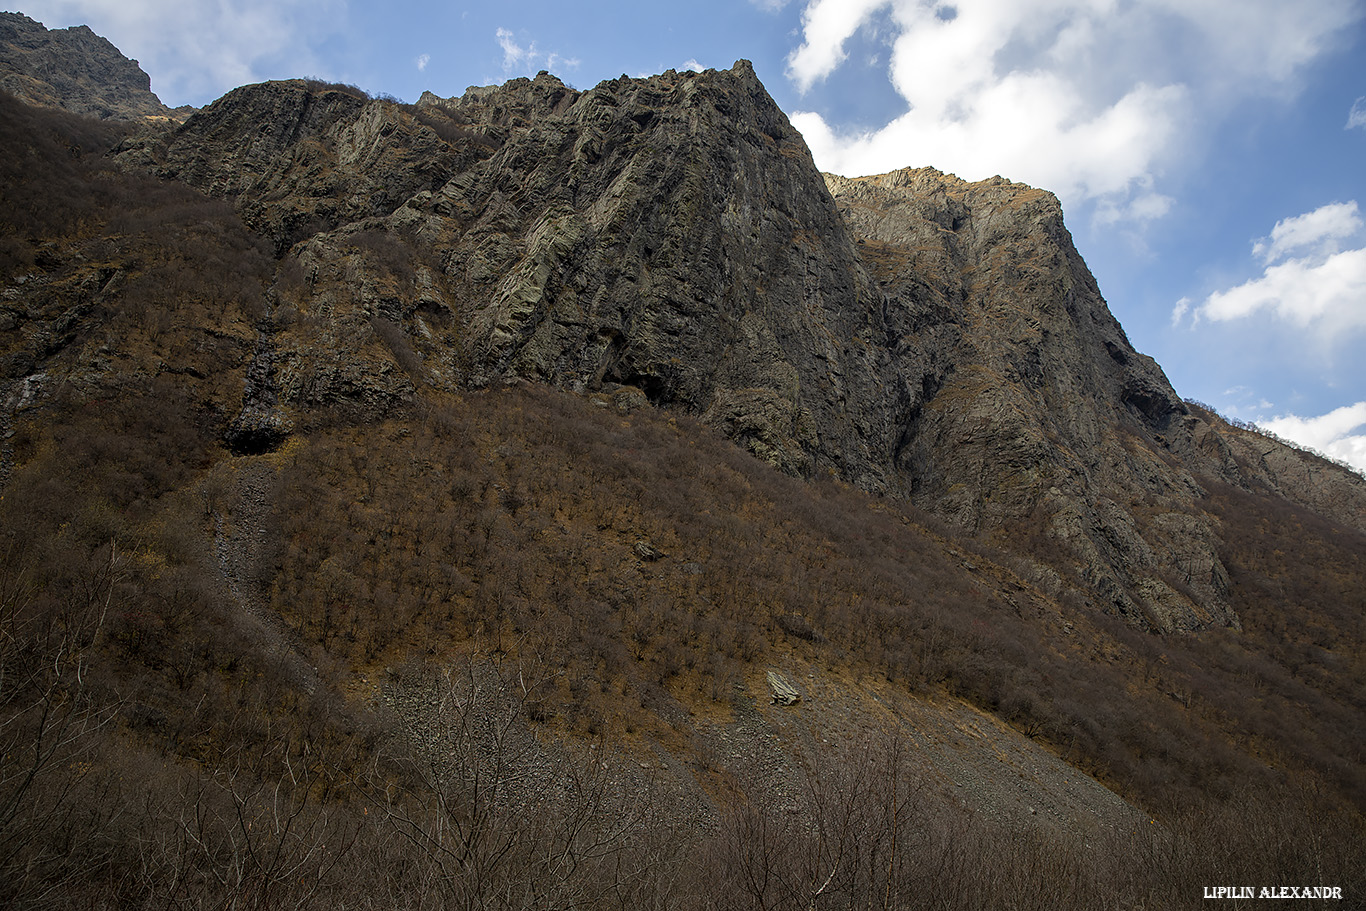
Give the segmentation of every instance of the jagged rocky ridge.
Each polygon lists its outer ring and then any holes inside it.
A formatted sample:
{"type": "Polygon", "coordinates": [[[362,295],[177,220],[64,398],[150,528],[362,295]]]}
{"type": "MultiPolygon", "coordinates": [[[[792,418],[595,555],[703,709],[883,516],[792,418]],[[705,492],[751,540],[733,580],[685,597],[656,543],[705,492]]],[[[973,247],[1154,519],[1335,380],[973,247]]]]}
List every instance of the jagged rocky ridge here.
{"type": "MultiPolygon", "coordinates": [[[[407,406],[421,386],[456,389],[520,377],[693,412],[764,460],[791,474],[842,477],[870,491],[912,499],[961,530],[1044,535],[1062,547],[1095,605],[1144,627],[1170,631],[1239,624],[1227,601],[1217,522],[1201,509],[1202,477],[1275,492],[1360,529],[1366,522],[1366,487],[1357,476],[1186,406],[1154,362],[1133,349],[1072,243],[1055,196],[998,178],[971,184],[927,168],[853,180],[818,173],[802,140],[743,60],[730,70],[610,80],[581,93],[547,74],[408,106],[302,80],[238,88],[174,129],[125,142],[119,161],[227,199],[282,255],[234,432],[247,450],[282,440],[294,412],[337,407],[371,416],[407,406]]],[[[1035,566],[1037,583],[1064,586],[1057,561],[1035,566]]]]}
{"type": "Polygon", "coordinates": [[[84,26],[51,30],[21,13],[0,12],[0,88],[29,104],[62,109],[93,118],[131,121],[183,119],[191,109],[169,109],[152,93],[150,76],[106,39],[84,26]]]}

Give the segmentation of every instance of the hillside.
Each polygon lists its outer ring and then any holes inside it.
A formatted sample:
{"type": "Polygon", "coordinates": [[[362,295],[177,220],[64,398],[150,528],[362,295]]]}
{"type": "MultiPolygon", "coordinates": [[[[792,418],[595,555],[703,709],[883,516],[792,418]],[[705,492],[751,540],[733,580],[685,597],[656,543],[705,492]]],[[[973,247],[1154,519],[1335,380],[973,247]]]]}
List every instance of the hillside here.
{"type": "Polygon", "coordinates": [[[730,70],[614,80],[580,93],[547,75],[406,106],[307,79],[241,87],[183,122],[141,132],[0,98],[0,356],[6,384],[0,426],[0,736],[0,901],[40,906],[612,907],[1188,907],[1218,882],[1324,884],[1365,895],[1366,481],[1181,400],[1154,362],[1133,350],[1071,242],[1054,196],[999,179],[974,185],[926,168],[854,180],[818,174],[801,140],[743,61],[730,70]]]}
{"type": "Polygon", "coordinates": [[[818,174],[798,136],[743,61],[730,71],[618,80],[579,94],[548,75],[445,100],[428,95],[412,109],[301,81],[244,87],[216,102],[179,129],[124,146],[121,161],[231,200],[248,225],[269,237],[287,266],[274,290],[286,311],[303,319],[271,336],[285,411],[341,403],[372,415],[411,401],[417,387],[478,388],[512,375],[588,392],[621,385],[637,389],[654,405],[694,414],[773,466],[797,476],[837,476],[873,493],[913,500],[969,534],[1040,525],[1089,576],[1072,582],[1096,607],[1169,632],[1238,624],[1224,597],[1227,575],[1217,556],[1218,525],[1201,511],[1201,474],[1318,506],[1359,531],[1366,527],[1366,483],[1348,471],[1301,469],[1304,459],[1282,445],[1273,459],[1230,455],[1237,434],[1185,406],[1154,362],[1133,350],[1074,248],[1052,194],[998,180],[975,186],[925,170],[847,181],[818,174]],[[369,336],[385,343],[377,361],[359,350],[369,336]]]}

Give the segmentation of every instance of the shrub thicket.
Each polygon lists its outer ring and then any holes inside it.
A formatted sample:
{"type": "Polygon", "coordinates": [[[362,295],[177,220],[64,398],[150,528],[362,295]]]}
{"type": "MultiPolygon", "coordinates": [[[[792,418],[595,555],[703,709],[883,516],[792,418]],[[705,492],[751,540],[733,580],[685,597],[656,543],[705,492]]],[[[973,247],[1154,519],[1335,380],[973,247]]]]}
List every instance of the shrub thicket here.
{"type": "MultiPolygon", "coordinates": [[[[1210,485],[1243,629],[1175,639],[1146,635],[1037,590],[1010,570],[1014,556],[946,533],[907,505],[874,499],[834,482],[803,483],[770,470],[692,420],[647,409],[629,413],[533,384],[447,399],[428,394],[406,418],[362,426],[314,414],[281,453],[233,460],[219,445],[251,348],[215,326],[253,324],[274,263],[229,211],[186,190],[106,170],[94,156],[118,134],[5,102],[0,117],[31,132],[49,166],[0,170],[8,275],[38,284],[4,340],[16,377],[58,377],[7,420],[0,511],[0,903],[17,907],[926,907],[1187,907],[1202,901],[1201,885],[1240,882],[1336,885],[1360,897],[1363,844],[1363,539],[1274,499],[1210,485]],[[714,825],[682,824],[664,789],[624,761],[642,742],[669,741],[707,777],[723,760],[678,740],[666,709],[726,710],[738,681],[785,653],[853,679],[871,676],[918,694],[960,696],[1010,722],[1153,811],[1162,822],[1132,833],[1007,832],[965,813],[913,772],[902,743],[876,735],[793,775],[801,812],[733,776],[715,790],[714,825]],[[356,696],[361,677],[430,696],[426,724],[356,696]],[[65,369],[102,343],[103,373],[65,369]]],[[[360,238],[369,256],[385,253],[384,240],[360,238]]]]}

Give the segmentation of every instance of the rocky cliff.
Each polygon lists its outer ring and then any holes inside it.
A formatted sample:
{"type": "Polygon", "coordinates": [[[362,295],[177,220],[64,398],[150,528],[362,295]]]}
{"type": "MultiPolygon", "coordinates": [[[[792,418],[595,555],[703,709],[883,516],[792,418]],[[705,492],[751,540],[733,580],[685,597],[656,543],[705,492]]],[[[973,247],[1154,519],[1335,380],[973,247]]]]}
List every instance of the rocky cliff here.
{"type": "MultiPolygon", "coordinates": [[[[888,457],[897,401],[882,394],[887,372],[880,294],[869,280],[805,146],[745,63],[728,72],[616,80],[579,94],[548,75],[446,101],[428,96],[413,110],[298,83],[248,87],[228,96],[161,141],[123,153],[129,160],[235,199],[247,222],[285,243],[309,225],[291,255],[309,277],[310,289],[294,306],[351,330],[375,318],[397,328],[416,352],[419,380],[440,385],[480,385],[513,374],[584,390],[629,385],[657,404],[695,411],[774,464],[792,472],[836,472],[870,488],[902,490],[888,457]],[[268,138],[230,126],[239,119],[280,125],[268,138]],[[282,103],[310,116],[279,116],[282,103]]],[[[307,380],[294,393],[323,402],[334,394],[307,380]]]]}
{"type": "Polygon", "coordinates": [[[870,491],[911,499],[963,530],[1004,536],[1033,535],[1068,555],[1038,564],[1038,580],[1062,586],[1073,573],[1098,606],[1149,628],[1170,630],[1239,623],[1228,606],[1217,524],[1201,509],[1203,475],[1275,492],[1362,526],[1366,493],[1360,479],[1268,440],[1258,457],[1218,418],[1186,407],[1153,360],[1133,350],[1072,243],[1055,196],[997,178],[974,185],[926,168],[852,180],[818,173],[803,142],[744,60],[730,70],[615,79],[580,93],[547,74],[404,107],[347,89],[297,81],[239,88],[168,134],[127,144],[122,161],[231,200],[250,226],[270,236],[284,260],[271,298],[286,317],[268,327],[281,400],[294,410],[338,404],[372,414],[411,402],[417,389],[475,387],[515,375],[585,392],[624,390],[657,406],[691,411],[778,469],[805,476],[838,476],[870,491]]]}
{"type": "Polygon", "coordinates": [[[98,119],[137,121],[148,119],[182,119],[188,111],[168,109],[152,92],[150,77],[136,62],[125,57],[115,46],[85,25],[52,31],[21,13],[0,12],[0,88],[29,104],[62,109],[98,119]]]}
{"type": "Polygon", "coordinates": [[[716,908],[747,892],[764,907],[870,906],[912,894],[946,907],[1002,906],[1034,894],[1052,911],[1090,907],[1117,882],[1159,907],[1184,907],[1202,881],[1311,881],[1362,891],[1366,648],[1366,504],[1361,477],[1179,399],[1155,363],[1133,350],[1072,244],[1055,197],[1000,179],[971,184],[927,168],[853,180],[821,174],[748,65],[725,71],[613,80],[581,93],[546,75],[404,106],[348,86],[297,80],[238,88],[187,121],[139,129],[0,98],[0,669],[0,801],[0,904],[272,903],[292,907],[467,905],[716,908]]]}
{"type": "Polygon", "coordinates": [[[859,254],[886,294],[888,312],[897,323],[898,374],[914,378],[928,394],[907,423],[895,466],[912,481],[913,497],[963,529],[1038,525],[1082,559],[1084,576],[1107,603],[1142,623],[1165,629],[1238,622],[1223,606],[1228,578],[1216,555],[1217,535],[1198,510],[1201,489],[1187,467],[1166,456],[1174,434],[1188,450],[1187,409],[1154,362],[1133,350],[1071,242],[1055,196],[999,179],[971,184],[926,168],[861,179],[826,178],[844,218],[858,237],[859,254]]]}

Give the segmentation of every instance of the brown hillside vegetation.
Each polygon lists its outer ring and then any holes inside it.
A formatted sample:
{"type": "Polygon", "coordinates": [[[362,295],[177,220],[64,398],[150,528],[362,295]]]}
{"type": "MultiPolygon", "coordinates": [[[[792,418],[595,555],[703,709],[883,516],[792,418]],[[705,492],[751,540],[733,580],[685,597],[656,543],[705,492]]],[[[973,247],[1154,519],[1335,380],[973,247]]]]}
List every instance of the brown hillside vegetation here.
{"type": "MultiPolygon", "coordinates": [[[[5,101],[0,104],[4,407],[0,504],[0,905],[23,908],[1203,908],[1202,886],[1232,883],[1331,885],[1357,903],[1366,892],[1366,543],[1360,533],[1270,494],[1203,479],[1240,627],[1161,636],[1092,609],[1083,565],[1026,521],[971,535],[896,499],[780,473],[689,415],[656,408],[628,385],[583,395],[524,381],[454,394],[414,382],[411,403],[373,421],[343,407],[304,410],[276,451],[235,456],[222,442],[241,407],[250,362],[283,320],[269,305],[278,262],[228,207],[180,185],[110,170],[100,156],[121,134],[5,101]],[[998,718],[1003,733],[1098,779],[1143,812],[1146,825],[1021,824],[982,813],[962,784],[925,775],[916,731],[892,722],[826,727],[799,748],[780,741],[754,700],[770,668],[798,668],[861,703],[853,718],[907,719],[946,704],[998,718]]],[[[403,362],[381,325],[365,343],[403,362]]]]}
{"type": "MultiPolygon", "coordinates": [[[[661,742],[720,789],[719,829],[659,825],[612,801],[644,799],[609,779],[568,786],[565,825],[594,842],[594,861],[639,865],[630,888],[662,889],[673,908],[741,893],[758,866],[775,878],[754,905],[796,906],[830,874],[839,831],[858,831],[865,870],[831,896],[830,907],[902,889],[942,897],[951,906],[994,906],[1018,888],[1089,907],[1105,881],[1128,881],[1173,908],[1192,898],[1191,882],[1310,875],[1348,884],[1360,869],[1360,818],[1342,801],[1360,792],[1360,762],[1332,760],[1359,746],[1359,699],[1325,656],[1300,657],[1314,635],[1351,636],[1312,613],[1304,644],[1252,651],[1259,630],[1180,642],[1093,624],[1020,584],[994,553],[943,538],[905,510],[835,485],[808,486],[770,470],[707,432],[647,410],[625,415],[562,392],[527,386],[432,405],[429,414],[376,426],[321,426],[268,460],[275,478],[259,583],[318,672],[311,693],[268,651],[224,596],[212,553],[214,513],[234,514],[235,462],[183,429],[190,416],[161,390],[156,404],[81,418],[58,443],[20,434],[20,463],[4,499],[6,623],[16,646],[5,665],[40,670],[6,694],[12,735],[6,778],[25,848],[8,858],[27,899],[51,887],[68,897],[113,878],[133,905],[164,895],[173,869],[196,902],[262,890],[274,901],[436,901],[449,859],[437,819],[452,813],[449,770],[404,757],[404,728],[364,680],[425,679],[427,667],[505,667],[507,730],[536,732],[567,776],[610,773],[572,764],[580,744],[595,743],[616,761],[661,742]],[[1166,825],[1108,852],[1045,828],[1024,842],[960,811],[908,773],[898,784],[895,740],[864,731],[892,755],[864,757],[883,778],[836,761],[802,785],[833,818],[809,817],[817,832],[798,831],[784,809],[744,801],[749,786],[687,736],[685,714],[737,711],[735,684],[791,650],[841,676],[874,675],[909,693],[957,693],[1003,717],[1152,808],[1166,825]],[[264,851],[245,824],[270,819],[267,844],[287,871],[254,870],[232,851],[264,851]],[[706,884],[660,859],[703,851],[726,877],[706,884]],[[384,846],[389,828],[421,832],[398,859],[384,846]],[[15,746],[47,738],[54,752],[33,755],[15,746]],[[1316,795],[1286,781],[1322,780],[1316,795]],[[908,788],[899,805],[879,788],[908,788]],[[664,555],[640,558],[638,540],[664,555]]],[[[561,850],[511,824],[524,809],[524,768],[505,780],[491,770],[487,826],[516,842],[488,878],[497,889],[525,888],[540,851],[561,850]]],[[[501,715],[490,709],[448,736],[511,751],[478,726],[501,715]]],[[[602,870],[590,864],[557,886],[583,890],[602,870]]],[[[443,704],[471,706],[457,675],[443,704]]],[[[637,891],[592,899],[631,907],[637,891]]],[[[520,906],[521,900],[483,897],[484,907],[520,906]]]]}

